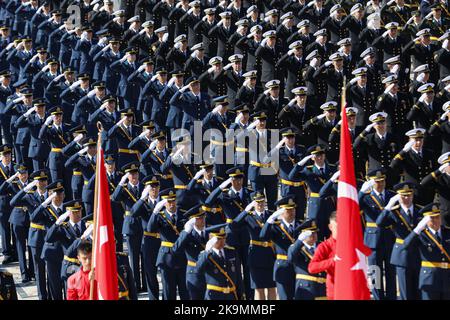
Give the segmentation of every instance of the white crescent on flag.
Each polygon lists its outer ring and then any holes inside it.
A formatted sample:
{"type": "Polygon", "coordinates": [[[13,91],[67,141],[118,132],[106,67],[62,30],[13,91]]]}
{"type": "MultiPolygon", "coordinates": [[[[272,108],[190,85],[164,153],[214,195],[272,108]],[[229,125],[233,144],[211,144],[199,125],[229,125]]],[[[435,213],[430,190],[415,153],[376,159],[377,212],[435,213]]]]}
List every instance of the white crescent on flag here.
{"type": "Polygon", "coordinates": [[[342,181],[339,181],[338,184],[338,198],[348,198],[355,201],[357,204],[358,202],[358,194],[356,189],[354,186],[342,181]]]}
{"type": "Polygon", "coordinates": [[[102,245],[107,242],[108,242],[108,231],[107,226],[103,225],[105,226],[100,226],[99,235],[100,244],[99,246],[101,252],[102,245]]]}

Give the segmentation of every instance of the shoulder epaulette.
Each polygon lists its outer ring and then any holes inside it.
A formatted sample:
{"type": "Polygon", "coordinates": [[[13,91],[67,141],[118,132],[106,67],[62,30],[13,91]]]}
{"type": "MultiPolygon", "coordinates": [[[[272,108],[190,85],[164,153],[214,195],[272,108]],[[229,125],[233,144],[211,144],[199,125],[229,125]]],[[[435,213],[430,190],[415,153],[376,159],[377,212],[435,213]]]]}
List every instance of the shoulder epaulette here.
{"type": "Polygon", "coordinates": [[[225,180],[221,177],[216,177],[217,180],[223,180],[221,181],[225,180]]]}
{"type": "Polygon", "coordinates": [[[231,246],[225,245],[224,249],[225,248],[231,250],[235,250],[235,248],[231,246]]]}
{"type": "Polygon", "coordinates": [[[311,165],[307,166],[308,169],[312,169],[313,167],[313,165],[311,165]]]}
{"type": "Polygon", "coordinates": [[[121,256],[128,257],[128,254],[124,252],[116,252],[116,254],[121,256]]]}

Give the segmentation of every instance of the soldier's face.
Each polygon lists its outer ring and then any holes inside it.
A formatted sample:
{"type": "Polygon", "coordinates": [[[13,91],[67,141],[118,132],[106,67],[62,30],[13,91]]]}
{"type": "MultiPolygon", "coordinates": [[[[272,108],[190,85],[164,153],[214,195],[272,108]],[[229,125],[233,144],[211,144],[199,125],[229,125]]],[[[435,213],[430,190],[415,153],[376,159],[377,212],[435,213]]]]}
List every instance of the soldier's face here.
{"type": "Polygon", "coordinates": [[[275,88],[271,88],[270,92],[271,96],[276,98],[277,97],[279,96],[279,87],[273,87],[275,88]]]}
{"type": "Polygon", "coordinates": [[[438,216],[432,216],[431,215],[430,220],[427,225],[430,228],[436,231],[438,231],[442,224],[442,220],[440,215],[436,215],[438,216]]]}
{"type": "Polygon", "coordinates": [[[232,66],[233,66],[234,71],[238,72],[242,70],[242,65],[241,61],[237,61],[235,62],[234,62],[232,66]]]}
{"type": "Polygon", "coordinates": [[[269,37],[267,41],[267,44],[272,47],[274,47],[276,43],[276,38],[274,37],[269,37]]]}
{"type": "Polygon", "coordinates": [[[157,146],[159,149],[163,149],[165,147],[166,143],[166,139],[158,139],[157,146]]]}
{"type": "Polygon", "coordinates": [[[330,120],[334,120],[336,117],[336,110],[327,110],[329,111],[325,111],[326,118],[330,120]]]}
{"type": "Polygon", "coordinates": [[[32,48],[32,42],[30,41],[25,41],[24,44],[26,50],[30,51],[32,48]]]}
{"type": "Polygon", "coordinates": [[[54,123],[58,125],[61,124],[63,116],[61,115],[63,114],[55,114],[54,121],[54,123]]]}
{"type": "Polygon", "coordinates": [[[285,220],[289,223],[293,222],[295,218],[295,208],[286,208],[284,213],[282,215],[284,220],[285,220]]]}
{"type": "Polygon", "coordinates": [[[50,70],[52,73],[56,73],[58,70],[59,65],[57,64],[51,64],[50,66],[50,70]]]}
{"type": "Polygon", "coordinates": [[[336,239],[337,239],[337,233],[338,235],[337,229],[338,231],[337,226],[337,221],[335,220],[331,220],[328,226],[331,232],[333,238],[336,239]]]}
{"type": "Polygon", "coordinates": [[[200,230],[202,230],[205,226],[205,218],[206,217],[203,216],[195,218],[195,226],[200,230]]]}
{"type": "Polygon", "coordinates": [[[426,46],[430,44],[431,43],[431,39],[429,35],[425,35],[427,36],[422,36],[421,39],[422,44],[426,46]]]}
{"type": "Polygon", "coordinates": [[[237,190],[238,191],[242,188],[243,182],[243,178],[242,176],[240,177],[233,177],[231,183],[233,188],[237,190]]]}
{"type": "Polygon", "coordinates": [[[434,92],[430,91],[432,92],[427,92],[425,97],[425,101],[428,103],[431,103],[433,101],[434,97],[434,92]]]}
{"type": "Polygon", "coordinates": [[[10,30],[8,29],[2,29],[1,32],[2,37],[6,37],[5,38],[9,36],[10,30]]]}
{"type": "Polygon", "coordinates": [[[197,56],[201,59],[204,57],[204,50],[198,50],[197,56]]]}
{"type": "Polygon", "coordinates": [[[94,156],[96,155],[97,149],[96,145],[93,145],[89,146],[87,151],[89,155],[94,156]]]}
{"type": "Polygon", "coordinates": [[[2,84],[5,86],[9,86],[9,85],[11,82],[11,78],[8,76],[3,76],[1,82],[2,80],[2,84]]]}
{"type": "Polygon", "coordinates": [[[160,185],[158,184],[152,184],[150,188],[150,192],[149,193],[152,198],[157,198],[158,195],[160,190],[160,185]]]}
{"type": "Polygon", "coordinates": [[[8,164],[11,162],[11,153],[4,153],[1,155],[1,159],[3,163],[8,164]]]}
{"type": "Polygon", "coordinates": [[[40,52],[39,54],[39,58],[41,61],[45,61],[47,58],[47,52],[40,52]]]}
{"type": "Polygon", "coordinates": [[[352,49],[351,45],[346,45],[344,46],[343,47],[343,51],[344,53],[349,54],[351,51],[351,47],[352,49]]]}
{"type": "Polygon", "coordinates": [[[295,48],[294,53],[296,56],[302,56],[303,52],[303,51],[302,47],[297,47],[299,48],[295,48]]]}
{"type": "Polygon", "coordinates": [[[391,28],[389,31],[389,35],[393,38],[394,38],[396,37],[398,32],[397,28],[391,28]]]}
{"type": "Polygon", "coordinates": [[[113,42],[112,45],[112,49],[115,53],[116,52],[119,50],[120,46],[121,45],[117,42],[113,42]]]}
{"type": "Polygon", "coordinates": [[[414,142],[413,148],[416,150],[421,150],[423,146],[424,140],[423,138],[412,138],[412,139],[414,142]]]}
{"type": "Polygon", "coordinates": [[[432,10],[433,14],[433,17],[436,19],[440,19],[441,17],[441,12],[442,14],[441,10],[432,10]]]}
{"type": "Polygon", "coordinates": [[[24,173],[19,173],[19,179],[24,182],[28,180],[28,172],[25,171],[24,173]]]}
{"type": "Polygon", "coordinates": [[[175,200],[169,200],[166,205],[166,209],[170,212],[175,212],[177,207],[176,202],[175,200]]]}
{"type": "Polygon", "coordinates": [[[318,237],[317,232],[313,232],[310,237],[308,237],[305,241],[308,245],[312,246],[313,245],[317,242],[318,237]]]}
{"type": "Polygon", "coordinates": [[[367,83],[367,77],[364,75],[359,77],[361,78],[358,80],[358,84],[361,86],[365,86],[367,83]]]}
{"type": "Polygon", "coordinates": [[[213,167],[209,168],[208,168],[205,173],[205,175],[206,179],[211,180],[213,178],[214,174],[214,172],[213,167]]]}
{"type": "Polygon", "coordinates": [[[222,20],[224,21],[223,24],[224,26],[228,26],[227,27],[231,25],[231,18],[228,17],[222,20]]]}
{"type": "Polygon", "coordinates": [[[314,158],[313,159],[314,162],[319,166],[323,166],[323,165],[325,161],[326,157],[324,152],[319,153],[315,154],[314,158]]]}
{"type": "Polygon", "coordinates": [[[25,98],[24,102],[26,105],[30,105],[32,104],[33,96],[25,96],[25,98]]]}
{"type": "Polygon", "coordinates": [[[197,95],[200,93],[200,84],[197,82],[196,82],[190,85],[190,87],[192,92],[197,95]]]}
{"type": "Polygon", "coordinates": [[[386,185],[386,183],[385,179],[380,179],[382,180],[375,180],[375,184],[374,187],[377,192],[380,192],[384,190],[386,185]]]}
{"type": "Polygon", "coordinates": [[[259,124],[258,122],[257,128],[261,130],[266,128],[266,119],[259,119],[259,124]]]}
{"type": "Polygon", "coordinates": [[[350,115],[352,116],[348,116],[348,125],[352,128],[354,128],[356,124],[356,116],[354,115],[350,115]]]}
{"type": "Polygon", "coordinates": [[[343,65],[343,60],[337,60],[333,61],[333,64],[335,68],[339,70],[342,69],[343,65]]]}
{"type": "Polygon", "coordinates": [[[358,20],[362,19],[364,15],[364,11],[363,10],[359,10],[355,12],[354,15],[357,20],[358,20]]]}
{"type": "Polygon", "coordinates": [[[113,110],[114,112],[116,104],[115,101],[110,101],[109,103],[108,101],[107,107],[108,111],[112,112],[113,110]]]}
{"type": "Polygon", "coordinates": [[[386,132],[386,122],[384,121],[379,121],[381,122],[377,122],[375,126],[376,131],[382,133],[386,132]]]}
{"type": "Polygon", "coordinates": [[[45,108],[46,110],[45,106],[39,106],[38,108],[37,106],[36,112],[39,116],[43,117],[45,114],[45,108]]]}
{"type": "Polygon", "coordinates": [[[404,206],[408,208],[412,205],[413,201],[413,197],[414,197],[413,193],[409,194],[402,194],[399,202],[404,206]]]}
{"type": "Polygon", "coordinates": [[[130,172],[129,181],[134,185],[136,185],[139,181],[139,173],[136,171],[132,171],[134,172],[130,172]]]}
{"type": "Polygon", "coordinates": [[[81,85],[80,85],[83,89],[87,89],[88,88],[90,83],[89,84],[89,80],[82,80],[81,85]]]}
{"type": "Polygon", "coordinates": [[[215,249],[220,250],[224,248],[225,244],[225,238],[219,237],[217,241],[214,246],[215,249]]]}
{"type": "Polygon", "coordinates": [[[48,184],[48,180],[38,180],[38,185],[37,185],[39,190],[44,191],[46,188],[48,184]]]}
{"type": "Polygon", "coordinates": [[[291,148],[295,146],[295,141],[296,143],[295,136],[287,136],[285,137],[286,139],[286,145],[290,147],[291,148]]]}
{"type": "Polygon", "coordinates": [[[82,216],[81,210],[74,210],[70,212],[70,219],[73,223],[77,223],[81,220],[82,216]]]}
{"type": "Polygon", "coordinates": [[[307,96],[305,95],[298,95],[294,96],[296,97],[297,104],[301,105],[302,107],[306,102],[307,96]]]}
{"type": "Polygon", "coordinates": [[[91,268],[91,264],[92,254],[91,252],[87,253],[82,252],[78,252],[77,259],[80,261],[84,271],[89,271],[91,268]]]}
{"type": "Polygon", "coordinates": [[[56,205],[56,206],[60,206],[63,202],[64,201],[65,193],[63,192],[58,192],[55,194],[57,194],[55,198],[53,200],[56,205]]]}
{"type": "Polygon", "coordinates": [[[113,163],[105,163],[106,170],[109,172],[114,172],[115,170],[115,162],[111,162],[113,163]]]}
{"type": "Polygon", "coordinates": [[[103,88],[97,88],[95,89],[96,91],[96,96],[100,98],[100,99],[104,97],[105,95],[105,89],[103,88]]]}
{"type": "Polygon", "coordinates": [[[136,55],[134,54],[129,54],[128,57],[128,61],[131,62],[135,62],[136,60],[136,55]]]}
{"type": "Polygon", "coordinates": [[[257,201],[255,207],[258,212],[264,212],[265,210],[265,204],[266,204],[265,200],[261,201],[257,201]]]}

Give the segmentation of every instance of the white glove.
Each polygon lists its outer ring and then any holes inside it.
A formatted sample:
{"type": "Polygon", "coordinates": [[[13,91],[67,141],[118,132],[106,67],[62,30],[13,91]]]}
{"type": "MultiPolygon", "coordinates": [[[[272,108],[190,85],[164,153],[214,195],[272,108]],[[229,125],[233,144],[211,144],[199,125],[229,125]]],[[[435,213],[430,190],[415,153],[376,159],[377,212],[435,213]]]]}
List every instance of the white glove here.
{"type": "Polygon", "coordinates": [[[229,178],[223,182],[219,185],[219,188],[222,190],[226,188],[230,183],[231,185],[232,178],[229,178]]]}
{"type": "Polygon", "coordinates": [[[298,163],[299,166],[303,166],[310,160],[315,156],[313,155],[309,155],[305,157],[300,161],[298,163]]]}
{"type": "Polygon", "coordinates": [[[155,140],[151,142],[150,147],[149,145],[150,150],[154,150],[155,149],[157,144],[157,140],[155,140]]]}
{"type": "Polygon", "coordinates": [[[70,91],[71,90],[73,90],[77,87],[80,86],[82,81],[80,80],[78,80],[76,81],[69,86],[70,91]]]}
{"type": "Polygon", "coordinates": [[[206,252],[210,252],[215,244],[218,242],[218,238],[216,237],[211,237],[213,238],[209,239],[205,246],[205,250],[206,252]]]}
{"type": "Polygon", "coordinates": [[[197,180],[204,175],[206,171],[205,169],[202,169],[200,170],[195,174],[194,179],[197,180]]]}
{"type": "Polygon", "coordinates": [[[31,1],[29,1],[21,4],[24,6],[28,6],[31,5],[31,1]]]}
{"type": "Polygon", "coordinates": [[[447,49],[448,48],[449,40],[447,39],[445,40],[444,40],[442,44],[442,48],[447,49]]]}
{"type": "Polygon", "coordinates": [[[326,115],[325,114],[321,114],[317,116],[317,120],[323,119],[326,115]]]}
{"type": "Polygon", "coordinates": [[[223,24],[223,20],[220,20],[217,24],[217,26],[222,26],[223,24]]]}
{"type": "Polygon", "coordinates": [[[84,232],[81,236],[82,241],[83,240],[87,238],[92,234],[94,225],[92,224],[89,225],[89,226],[84,232]]]}
{"type": "Polygon", "coordinates": [[[282,208],[276,211],[268,218],[267,223],[272,224],[277,220],[279,216],[285,212],[285,208],[282,208]]]}
{"type": "Polygon", "coordinates": [[[141,72],[145,69],[145,65],[141,65],[140,67],[139,65],[138,72],[141,72]]]}
{"type": "Polygon", "coordinates": [[[48,197],[47,198],[42,204],[42,205],[45,209],[57,195],[58,194],[54,193],[48,197]]]}
{"type": "Polygon", "coordinates": [[[251,203],[246,206],[244,210],[247,212],[251,211],[256,205],[256,201],[252,201],[251,203]]]}
{"type": "Polygon", "coordinates": [[[24,44],[25,43],[21,42],[17,45],[16,49],[19,50],[23,49],[24,48],[24,44]]]}
{"type": "Polygon", "coordinates": [[[350,83],[351,85],[357,82],[361,77],[359,76],[357,77],[356,77],[351,80],[350,79],[350,83]]]}
{"type": "Polygon", "coordinates": [[[74,139],[75,142],[78,142],[85,136],[81,133],[77,135],[74,139]]]}
{"type": "Polygon", "coordinates": [[[128,53],[124,55],[120,60],[122,63],[123,61],[124,63],[125,59],[126,61],[129,55],[128,53]]]}
{"type": "Polygon", "coordinates": [[[424,78],[425,78],[425,74],[424,73],[420,73],[417,77],[416,80],[419,82],[423,82],[424,78]]]}
{"type": "Polygon", "coordinates": [[[62,30],[66,27],[63,23],[62,25],[58,27],[58,30],[62,30]]]}
{"type": "Polygon", "coordinates": [[[391,210],[392,207],[398,202],[401,197],[402,196],[398,194],[394,196],[389,200],[389,201],[387,205],[386,205],[384,209],[387,210],[391,210]]]}
{"type": "Polygon", "coordinates": [[[445,111],[443,114],[442,114],[440,118],[441,120],[445,120],[450,112],[450,110],[445,111]]]}
{"type": "Polygon", "coordinates": [[[190,219],[185,223],[184,227],[184,231],[188,233],[189,233],[193,230],[196,219],[195,217],[190,219]]]}
{"type": "Polygon", "coordinates": [[[54,118],[54,117],[55,116],[51,115],[48,117],[47,118],[45,122],[45,125],[49,125],[53,122],[54,118]]]}
{"type": "Polygon", "coordinates": [[[259,123],[260,122],[258,118],[257,120],[256,120],[250,124],[247,128],[249,130],[250,130],[256,127],[259,123]]]}
{"type": "Polygon", "coordinates": [[[94,5],[93,10],[94,11],[98,11],[99,7],[100,7],[99,3],[98,3],[94,5]]]}
{"type": "Polygon", "coordinates": [[[294,54],[294,50],[292,49],[288,51],[288,55],[290,56],[294,54]]]}
{"type": "Polygon", "coordinates": [[[307,5],[307,7],[312,7],[314,5],[314,1],[310,1],[307,5]]]}
{"type": "Polygon", "coordinates": [[[180,90],[181,93],[183,93],[189,89],[189,85],[184,85],[186,86],[183,86],[180,90]]]}
{"type": "Polygon", "coordinates": [[[150,186],[146,186],[142,192],[140,199],[143,200],[144,200],[148,197],[150,189],[150,186]]]}
{"type": "Polygon", "coordinates": [[[24,191],[27,192],[33,188],[33,187],[37,186],[39,181],[38,180],[34,180],[34,181],[28,184],[24,187],[24,191]]]}
{"type": "Polygon", "coordinates": [[[14,45],[14,42],[11,43],[6,46],[6,50],[10,50],[14,45]]]}
{"type": "Polygon", "coordinates": [[[169,35],[168,33],[164,33],[162,37],[162,42],[167,42],[169,35]]]}
{"type": "Polygon", "coordinates": [[[158,213],[156,212],[160,212],[163,207],[167,204],[167,199],[165,199],[160,201],[155,205],[154,210],[153,212],[158,213]]]}
{"type": "Polygon", "coordinates": [[[394,74],[398,73],[399,69],[400,69],[400,65],[398,64],[396,64],[392,69],[392,73],[396,73],[394,74]]]}
{"type": "Polygon", "coordinates": [[[168,81],[167,85],[168,87],[172,86],[175,82],[176,78],[174,77],[173,77],[168,81]]]}
{"type": "Polygon", "coordinates": [[[19,172],[16,172],[15,174],[10,177],[6,180],[9,184],[10,183],[14,180],[19,176],[19,172]]]}
{"type": "Polygon", "coordinates": [[[69,217],[70,213],[71,212],[67,211],[66,212],[62,214],[62,215],[58,217],[57,221],[55,223],[56,225],[60,225],[69,217]]]}
{"type": "Polygon", "coordinates": [[[143,29],[139,31],[139,35],[141,35],[145,33],[145,29],[143,29]]]}
{"type": "Polygon", "coordinates": [[[45,71],[49,70],[50,66],[49,65],[45,65],[41,70],[43,71],[41,72],[47,72],[45,71]]]}
{"type": "Polygon", "coordinates": [[[328,67],[332,65],[332,61],[326,61],[324,64],[325,67],[328,67]]]}
{"type": "Polygon", "coordinates": [[[266,38],[262,40],[260,44],[260,46],[264,46],[263,47],[265,46],[267,42],[267,38],[266,38]]]}
{"type": "Polygon", "coordinates": [[[278,150],[286,143],[286,139],[284,137],[276,146],[275,148],[278,150]]]}
{"type": "Polygon", "coordinates": [[[415,142],[416,141],[410,140],[412,141],[407,142],[403,148],[402,150],[405,152],[407,152],[411,149],[415,142]]]}
{"type": "Polygon", "coordinates": [[[340,170],[339,170],[335,172],[330,179],[332,182],[336,182],[340,175],[340,170]]]}
{"type": "Polygon", "coordinates": [[[222,105],[218,105],[210,112],[217,114],[222,110],[222,105]]]}
{"type": "Polygon", "coordinates": [[[382,34],[383,39],[384,38],[386,38],[389,33],[389,30],[388,30],[386,31],[382,34]]]}
{"type": "Polygon", "coordinates": [[[145,137],[149,132],[149,129],[147,129],[143,131],[139,136],[141,138],[145,137]]]}
{"type": "Polygon", "coordinates": [[[102,51],[103,52],[104,52],[111,48],[111,44],[109,44],[100,50],[102,51]]]}
{"type": "Polygon", "coordinates": [[[189,14],[191,14],[193,12],[194,8],[190,8],[187,12],[189,14]]]}
{"type": "Polygon", "coordinates": [[[449,166],[450,166],[450,163],[445,163],[439,167],[439,171],[442,173],[444,173],[446,168],[449,166]]]}
{"type": "Polygon", "coordinates": [[[26,118],[38,108],[34,106],[35,107],[33,107],[29,109],[24,113],[24,117],[26,118]]]}
{"type": "Polygon", "coordinates": [[[89,97],[93,97],[95,94],[95,89],[94,89],[90,91],[89,91],[87,95],[89,97]]]}
{"type": "Polygon", "coordinates": [[[392,4],[396,1],[394,0],[389,0],[391,1],[387,2],[387,6],[393,5],[392,4]]]}
{"type": "Polygon", "coordinates": [[[366,131],[364,132],[370,132],[372,129],[376,124],[377,123],[372,123],[367,126],[366,127],[364,130],[366,131]]]}
{"type": "Polygon", "coordinates": [[[240,112],[236,117],[234,122],[237,124],[238,123],[239,123],[243,116],[242,112],[241,114],[240,112]]]}
{"type": "Polygon", "coordinates": [[[422,219],[414,229],[413,231],[418,235],[425,229],[428,223],[431,219],[431,217],[430,216],[426,216],[422,218],[422,219]]]}
{"type": "Polygon", "coordinates": [[[13,100],[13,103],[18,103],[24,100],[26,98],[24,96],[20,96],[20,97],[13,100]]]}
{"type": "Polygon", "coordinates": [[[37,59],[39,54],[35,54],[30,60],[32,62],[33,62],[37,59]]]}
{"type": "Polygon", "coordinates": [[[121,181],[120,179],[119,185],[124,186],[125,186],[129,177],[129,173],[126,173],[123,177],[122,175],[121,181]]]}
{"type": "Polygon", "coordinates": [[[180,42],[176,42],[178,43],[175,43],[174,48],[179,49],[181,47],[181,43],[180,42]]]}
{"type": "Polygon", "coordinates": [[[82,33],[80,38],[82,41],[87,40],[87,32],[85,31],[83,32],[82,33]]]}
{"type": "Polygon", "coordinates": [[[61,75],[56,76],[54,79],[55,82],[60,80],[60,79],[64,77],[64,74],[59,74],[61,75]]]}
{"type": "Polygon", "coordinates": [[[298,237],[298,240],[303,242],[304,241],[309,237],[312,235],[312,231],[310,230],[305,230],[307,231],[303,231],[298,237]]]}
{"type": "Polygon", "coordinates": [[[360,191],[364,193],[365,193],[372,188],[375,184],[375,183],[374,179],[371,179],[367,181],[363,183],[363,184],[360,191]]]}
{"type": "Polygon", "coordinates": [[[103,110],[107,108],[108,104],[108,102],[105,102],[101,104],[100,109],[103,110]]]}
{"type": "Polygon", "coordinates": [[[88,147],[84,147],[84,148],[77,152],[80,156],[86,153],[87,153],[88,149],[88,147]]]}
{"type": "Polygon", "coordinates": [[[156,80],[157,76],[158,75],[153,75],[150,81],[152,82],[156,80]]]}
{"type": "Polygon", "coordinates": [[[426,93],[425,93],[421,95],[418,100],[419,102],[423,102],[424,101],[426,97],[426,93]]]}
{"type": "Polygon", "coordinates": [[[223,69],[225,70],[229,70],[232,66],[232,63],[228,63],[223,69]]]}

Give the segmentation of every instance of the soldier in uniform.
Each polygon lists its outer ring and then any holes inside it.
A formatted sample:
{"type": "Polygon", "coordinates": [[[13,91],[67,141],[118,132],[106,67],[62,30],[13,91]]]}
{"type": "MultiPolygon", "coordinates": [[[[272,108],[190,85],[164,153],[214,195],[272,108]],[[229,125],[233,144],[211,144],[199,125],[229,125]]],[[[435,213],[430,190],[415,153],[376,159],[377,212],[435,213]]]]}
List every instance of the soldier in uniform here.
{"type": "MultiPolygon", "coordinates": [[[[450,151],[450,102],[447,101],[442,107],[443,112],[439,119],[432,124],[427,132],[431,135],[440,137],[440,141],[442,142],[442,148],[441,152],[444,153],[450,151]]],[[[436,152],[436,148],[435,149],[436,152]]]]}
{"type": "Polygon", "coordinates": [[[372,46],[379,49],[383,50],[383,62],[393,57],[401,54],[402,47],[406,44],[406,40],[400,35],[398,33],[399,24],[396,22],[389,22],[384,26],[386,30],[382,35],[378,37],[372,42],[372,46]]]}
{"type": "Polygon", "coordinates": [[[313,77],[316,80],[321,79],[325,80],[328,86],[326,101],[341,101],[343,81],[345,75],[343,66],[343,53],[337,52],[329,56],[329,61],[327,61],[314,72],[313,77]],[[329,67],[332,66],[332,68],[329,67]]]}
{"type": "Polygon", "coordinates": [[[356,77],[349,82],[350,86],[348,87],[346,96],[349,106],[356,108],[358,111],[358,116],[357,120],[356,125],[361,126],[366,126],[368,123],[369,114],[370,115],[374,113],[375,94],[375,88],[373,87],[374,83],[369,83],[368,78],[367,69],[366,67],[362,67],[354,70],[351,74],[356,77]]]}
{"type": "Polygon", "coordinates": [[[289,96],[287,97],[293,98],[294,94],[292,92],[293,89],[298,87],[304,85],[304,81],[302,73],[305,63],[303,56],[303,46],[301,40],[297,40],[289,45],[289,51],[284,55],[280,59],[277,63],[277,65],[281,70],[285,70],[287,73],[285,90],[284,92],[289,96]]]}
{"type": "Polygon", "coordinates": [[[260,80],[263,86],[264,86],[270,81],[279,77],[279,70],[277,67],[277,63],[280,58],[282,54],[281,49],[277,43],[276,30],[266,31],[263,35],[264,41],[263,39],[255,53],[257,59],[259,58],[261,62],[261,78],[260,80]]]}
{"type": "Polygon", "coordinates": [[[258,88],[256,87],[257,83],[257,78],[258,74],[256,70],[251,70],[241,75],[245,79],[242,85],[238,90],[236,94],[235,101],[235,108],[242,106],[240,105],[246,105],[252,112],[253,110],[258,97],[258,88]]]}
{"type": "Polygon", "coordinates": [[[208,63],[211,67],[201,75],[197,78],[201,83],[201,90],[205,91],[206,88],[208,93],[211,96],[220,96],[225,95],[227,90],[225,74],[222,71],[223,68],[222,63],[223,59],[219,56],[214,56],[216,57],[211,58],[208,63]]]}
{"type": "Polygon", "coordinates": [[[229,43],[229,39],[236,29],[232,22],[231,18],[232,14],[230,11],[226,11],[219,14],[221,21],[218,23],[208,31],[208,38],[217,37],[217,56],[221,57],[225,60],[233,54],[234,49],[233,44],[229,43]]]}
{"type": "Polygon", "coordinates": [[[284,127],[282,120],[278,116],[284,105],[288,103],[287,99],[283,97],[282,92],[280,85],[281,84],[280,80],[270,80],[265,85],[266,90],[264,93],[260,94],[255,104],[255,112],[264,112],[266,116],[267,128],[274,129],[280,129],[284,127]]]}

